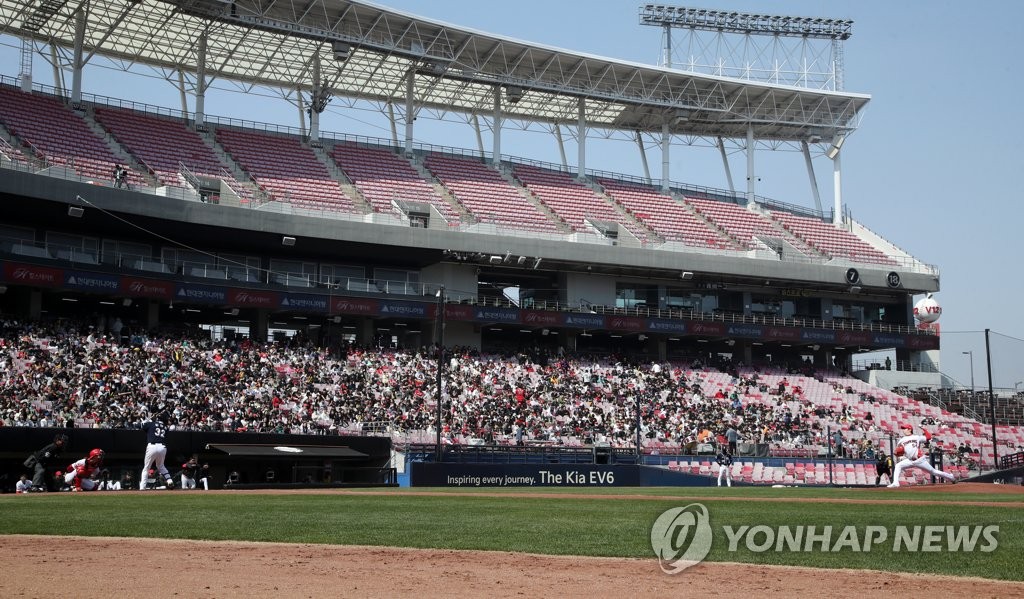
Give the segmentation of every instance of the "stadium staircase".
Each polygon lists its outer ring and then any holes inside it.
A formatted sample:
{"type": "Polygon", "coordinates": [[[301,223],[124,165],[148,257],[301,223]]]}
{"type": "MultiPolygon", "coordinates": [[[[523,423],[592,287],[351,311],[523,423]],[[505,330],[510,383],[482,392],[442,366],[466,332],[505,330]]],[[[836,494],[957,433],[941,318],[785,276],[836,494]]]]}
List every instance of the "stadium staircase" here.
{"type": "Polygon", "coordinates": [[[461,215],[440,195],[436,193],[433,187],[406,158],[397,154],[390,148],[377,148],[346,142],[333,145],[329,156],[367,201],[373,212],[406,216],[406,207],[412,204],[433,206],[449,226],[458,226],[461,215]]]}
{"type": "Polygon", "coordinates": [[[438,153],[428,153],[424,159],[424,165],[472,216],[475,223],[509,229],[516,229],[557,234],[565,232],[532,202],[525,200],[525,192],[492,167],[479,159],[452,156],[438,153]]]}
{"type": "Polygon", "coordinates": [[[647,239],[646,229],[633,225],[630,218],[603,194],[599,194],[592,188],[574,178],[570,173],[521,164],[515,164],[509,176],[513,182],[526,190],[534,202],[542,206],[550,213],[551,217],[563,223],[574,232],[587,232],[591,227],[590,221],[602,221],[620,224],[642,243],[647,239]]]}
{"type": "Polygon", "coordinates": [[[683,202],[689,206],[710,225],[716,227],[746,249],[754,250],[763,248],[782,249],[784,243],[805,256],[822,256],[822,255],[775,223],[754,210],[749,208],[726,202],[688,197],[684,197],[683,202]]]}
{"type": "Polygon", "coordinates": [[[413,155],[409,160],[413,167],[434,190],[437,194],[445,200],[448,204],[458,215],[459,222],[473,222],[469,212],[444,186],[425,166],[421,155],[413,155]]]}
{"type": "MultiPolygon", "coordinates": [[[[159,173],[145,161],[141,155],[134,153],[130,147],[122,144],[118,138],[109,130],[103,127],[96,119],[94,113],[95,108],[84,106],[80,109],[75,111],[84,121],[89,128],[98,138],[102,140],[121,165],[129,169],[128,183],[138,185],[138,181],[132,182],[138,175],[147,187],[160,187],[164,184],[159,177],[159,173]]],[[[151,143],[160,136],[152,131],[149,137],[151,143]]]]}
{"type": "Polygon", "coordinates": [[[38,168],[44,168],[43,164],[38,159],[28,156],[17,149],[13,144],[17,142],[7,131],[6,128],[0,125],[0,157],[10,162],[26,165],[32,164],[38,168]]]}
{"type": "Polygon", "coordinates": [[[497,166],[497,171],[503,179],[509,183],[523,197],[524,201],[528,203],[541,213],[544,214],[549,221],[556,224],[560,232],[567,234],[574,231],[574,227],[569,223],[538,196],[525,186],[522,181],[518,179],[513,169],[504,164],[497,166]]]}
{"type": "MultiPolygon", "coordinates": [[[[11,144],[16,147],[30,147],[37,158],[45,162],[46,167],[64,166],[70,168],[79,177],[104,184],[111,184],[114,168],[119,159],[107,145],[105,140],[91,129],[82,118],[60,100],[43,94],[28,94],[7,86],[0,86],[0,120],[19,142],[11,144]]],[[[136,171],[129,171],[129,182],[134,185],[141,184],[145,181],[136,171]]]]}
{"type": "Polygon", "coordinates": [[[357,212],[354,202],[342,190],[340,183],[334,179],[309,147],[303,145],[297,137],[221,127],[216,130],[216,139],[224,148],[253,178],[262,188],[269,192],[272,199],[290,205],[292,209],[314,212],[357,212]]]}
{"type": "Polygon", "coordinates": [[[353,200],[357,212],[364,212],[368,213],[373,211],[370,201],[366,197],[331,157],[329,147],[326,143],[316,146],[311,146],[311,149],[319,162],[327,169],[330,174],[339,184],[344,193],[353,200]]]}
{"type": "Polygon", "coordinates": [[[604,178],[599,178],[598,182],[609,196],[613,198],[623,209],[668,242],[676,242],[684,245],[734,251],[739,251],[743,248],[730,238],[695,215],[690,208],[670,195],[666,195],[650,186],[604,178]]]}
{"type": "Polygon", "coordinates": [[[237,197],[239,202],[250,207],[256,208],[270,201],[270,193],[260,186],[250,175],[216,140],[216,129],[213,125],[207,124],[197,132],[203,144],[212,151],[220,163],[224,165],[223,178],[229,181],[229,186],[237,197]]]}
{"type": "Polygon", "coordinates": [[[813,248],[829,256],[859,262],[895,266],[896,262],[882,252],[853,233],[830,223],[814,218],[792,214],[772,209],[768,215],[784,228],[813,248]]]}

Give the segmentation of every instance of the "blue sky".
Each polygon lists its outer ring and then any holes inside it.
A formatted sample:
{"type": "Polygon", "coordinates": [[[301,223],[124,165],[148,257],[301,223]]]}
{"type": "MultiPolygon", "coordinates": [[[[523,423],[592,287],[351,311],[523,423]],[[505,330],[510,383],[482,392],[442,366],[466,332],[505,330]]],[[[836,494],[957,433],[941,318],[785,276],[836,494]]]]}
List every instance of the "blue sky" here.
{"type": "MultiPolygon", "coordinates": [[[[993,377],[995,386],[1010,387],[1024,379],[1024,337],[1024,326],[1012,306],[1024,288],[1017,267],[1024,214],[1022,193],[1011,182],[1024,168],[1019,142],[1024,136],[1024,121],[1018,117],[1021,85],[1017,68],[1024,46],[1018,27],[1024,19],[1024,3],[992,3],[986,11],[964,9],[964,4],[949,1],[859,2],[841,0],[772,2],[697,0],[687,6],[761,13],[853,19],[853,35],[844,48],[846,90],[873,96],[860,127],[843,148],[843,200],[856,219],[921,260],[941,268],[941,291],[935,296],[943,308],[941,370],[967,384],[970,380],[969,357],[960,352],[973,350],[976,384],[987,385],[983,329],[993,329],[993,377]]],[[[650,64],[659,62],[661,30],[639,25],[638,1],[608,0],[520,0],[498,11],[495,3],[476,0],[391,0],[378,4],[475,29],[583,52],[650,64]]],[[[814,206],[800,153],[758,153],[758,194],[797,205],[814,206]]],[[[214,92],[207,100],[207,113],[297,126],[297,110],[283,101],[214,92]]],[[[717,187],[728,186],[716,150],[673,150],[672,179],[717,187]]],[[[596,139],[588,145],[588,167],[642,174],[636,144],[596,139]]],[[[323,130],[389,137],[385,121],[373,112],[344,110],[332,106],[322,121],[323,130]]],[[[502,152],[558,163],[560,157],[553,137],[542,133],[504,132],[502,152]]],[[[432,125],[417,119],[417,141],[475,149],[475,138],[468,126],[432,125]]],[[[141,80],[132,77],[131,99],[174,108],[180,106],[176,90],[158,79],[141,80]]],[[[125,77],[106,69],[90,69],[83,84],[87,92],[115,96],[125,77]]],[[[15,77],[18,63],[17,43],[5,37],[0,52],[0,72],[15,77]]],[[[831,162],[816,158],[815,167],[823,205],[831,206],[831,162]]],[[[52,70],[37,56],[35,63],[36,82],[52,85],[52,70]]],[[[742,187],[745,159],[740,153],[730,157],[734,180],[742,187]]],[[[660,152],[650,147],[648,157],[654,176],[660,171],[660,152]]],[[[576,161],[575,145],[567,141],[566,154],[571,165],[576,161]]]]}

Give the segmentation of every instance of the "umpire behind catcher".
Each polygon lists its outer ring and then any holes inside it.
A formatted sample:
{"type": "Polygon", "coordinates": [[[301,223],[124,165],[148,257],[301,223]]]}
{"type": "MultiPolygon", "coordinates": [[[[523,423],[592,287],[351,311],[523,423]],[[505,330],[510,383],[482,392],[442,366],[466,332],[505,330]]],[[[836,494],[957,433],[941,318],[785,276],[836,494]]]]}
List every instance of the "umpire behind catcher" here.
{"type": "MultiPolygon", "coordinates": [[[[33,471],[32,482],[32,492],[55,490],[51,476],[52,472],[68,442],[68,436],[59,432],[54,438],[53,442],[30,455],[24,462],[24,467],[33,471]]],[[[63,464],[59,465],[63,468],[63,464]]]]}

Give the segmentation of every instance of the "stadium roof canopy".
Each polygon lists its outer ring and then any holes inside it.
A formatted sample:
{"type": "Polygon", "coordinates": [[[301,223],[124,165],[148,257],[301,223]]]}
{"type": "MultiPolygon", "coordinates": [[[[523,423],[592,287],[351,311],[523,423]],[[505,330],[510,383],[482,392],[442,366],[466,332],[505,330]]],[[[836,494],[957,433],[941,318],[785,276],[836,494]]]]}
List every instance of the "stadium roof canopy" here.
{"type": "Polygon", "coordinates": [[[869,95],[776,85],[686,72],[579,53],[471,30],[366,3],[349,0],[0,0],[0,32],[64,47],[74,46],[77,21],[84,16],[84,51],[86,60],[95,54],[194,74],[201,59],[199,39],[206,33],[205,76],[287,89],[313,90],[314,54],[319,56],[321,78],[333,95],[404,106],[411,72],[416,106],[485,116],[494,112],[495,90],[503,90],[502,111],[505,117],[545,123],[576,123],[579,118],[580,97],[585,100],[584,117],[589,127],[657,132],[667,123],[671,134],[744,138],[750,126],[758,140],[827,142],[853,130],[869,95]]]}

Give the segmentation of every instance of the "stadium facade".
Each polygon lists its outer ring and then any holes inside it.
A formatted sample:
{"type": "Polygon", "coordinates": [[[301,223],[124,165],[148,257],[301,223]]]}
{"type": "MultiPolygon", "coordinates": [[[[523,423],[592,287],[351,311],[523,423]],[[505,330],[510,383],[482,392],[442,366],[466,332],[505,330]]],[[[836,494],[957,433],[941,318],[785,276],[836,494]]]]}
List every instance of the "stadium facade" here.
{"type": "Polygon", "coordinates": [[[209,325],[266,339],[275,330],[298,330],[322,341],[417,346],[437,341],[489,350],[528,346],[637,353],[659,359],[723,352],[744,363],[810,361],[817,365],[849,367],[859,351],[895,348],[899,360],[926,367],[939,338],[914,326],[913,295],[938,291],[939,273],[842,213],[840,202],[841,144],[855,128],[869,96],[708,76],[576,53],[488,35],[358,2],[313,2],[301,16],[283,4],[264,9],[251,2],[90,3],[90,11],[77,11],[78,4],[0,2],[0,32],[74,50],[77,65],[71,91],[33,86],[30,67],[0,87],[4,224],[0,226],[2,311],[29,317],[69,314],[118,318],[139,328],[209,325]],[[665,138],[662,178],[630,177],[587,170],[585,142],[573,168],[502,155],[500,131],[503,120],[570,126],[627,133],[665,138]],[[188,72],[196,81],[196,111],[160,114],[81,94],[82,53],[95,53],[188,72]],[[755,194],[754,148],[778,142],[813,147],[834,160],[836,206],[829,212],[786,205],[755,194]],[[204,114],[202,96],[210,77],[299,89],[309,97],[309,129],[274,131],[204,114]],[[677,136],[747,144],[746,192],[671,183],[668,139],[677,136]],[[413,142],[418,110],[448,111],[489,117],[494,133],[489,151],[442,148],[413,142]],[[332,98],[369,102],[399,113],[391,140],[359,138],[319,131],[318,116],[332,98]],[[110,180],[115,163],[129,167],[125,187],[110,180]]]}

